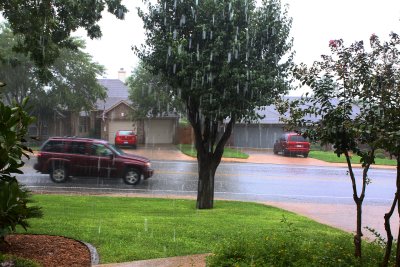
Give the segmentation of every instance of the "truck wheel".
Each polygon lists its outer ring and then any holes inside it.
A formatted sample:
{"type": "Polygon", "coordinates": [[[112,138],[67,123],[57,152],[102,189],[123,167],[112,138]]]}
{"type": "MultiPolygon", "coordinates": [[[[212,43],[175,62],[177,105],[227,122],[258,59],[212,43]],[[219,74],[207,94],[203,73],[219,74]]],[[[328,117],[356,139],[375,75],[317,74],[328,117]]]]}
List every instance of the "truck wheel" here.
{"type": "Polygon", "coordinates": [[[50,177],[53,182],[58,183],[62,183],[66,181],[68,177],[66,168],[65,167],[63,164],[57,164],[59,165],[55,165],[50,172],[50,177]]]}
{"type": "Polygon", "coordinates": [[[128,168],[125,173],[124,177],[123,178],[124,182],[129,185],[137,185],[140,181],[141,177],[141,173],[135,169],[133,168],[128,168]]]}

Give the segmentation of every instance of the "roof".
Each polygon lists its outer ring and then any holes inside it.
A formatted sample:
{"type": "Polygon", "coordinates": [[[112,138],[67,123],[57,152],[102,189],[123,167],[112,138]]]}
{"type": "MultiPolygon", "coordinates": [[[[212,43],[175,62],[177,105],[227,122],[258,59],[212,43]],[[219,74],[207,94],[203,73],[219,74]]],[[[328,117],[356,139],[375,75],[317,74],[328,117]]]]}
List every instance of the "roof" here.
{"type": "Polygon", "coordinates": [[[131,104],[131,101],[129,99],[129,90],[128,88],[121,80],[117,79],[98,79],[98,83],[104,87],[106,87],[105,88],[107,92],[107,97],[103,100],[99,100],[96,102],[96,106],[97,110],[108,110],[112,107],[116,105],[118,103],[122,101],[126,102],[127,104],[131,104]]]}
{"type": "MultiPolygon", "coordinates": [[[[265,118],[259,120],[256,124],[283,124],[283,122],[279,120],[281,116],[279,113],[276,109],[275,105],[269,105],[271,106],[267,106],[260,108],[257,109],[257,113],[265,118]]],[[[351,117],[353,118],[358,114],[360,113],[360,107],[356,105],[353,104],[353,113],[351,117]]],[[[318,121],[321,117],[322,116],[314,116],[307,115],[304,119],[310,120],[314,122],[318,121]]],[[[286,100],[292,101],[300,99],[300,97],[285,97],[286,100]]],[[[331,103],[334,105],[338,105],[338,99],[331,99],[331,103]]],[[[303,110],[304,109],[309,105],[302,105],[300,106],[303,110]]],[[[287,116],[288,114],[289,113],[284,114],[287,116]]]]}

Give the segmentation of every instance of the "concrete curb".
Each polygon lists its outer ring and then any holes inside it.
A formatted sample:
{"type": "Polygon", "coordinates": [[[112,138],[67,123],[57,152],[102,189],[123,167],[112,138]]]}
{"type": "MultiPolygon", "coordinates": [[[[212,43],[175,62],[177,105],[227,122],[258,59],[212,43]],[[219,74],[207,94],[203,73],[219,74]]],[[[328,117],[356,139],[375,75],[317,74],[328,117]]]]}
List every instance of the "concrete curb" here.
{"type": "Polygon", "coordinates": [[[92,245],[89,243],[82,241],[79,242],[83,243],[87,247],[90,253],[91,257],[91,265],[98,265],[100,261],[100,258],[96,248],[92,245]]]}

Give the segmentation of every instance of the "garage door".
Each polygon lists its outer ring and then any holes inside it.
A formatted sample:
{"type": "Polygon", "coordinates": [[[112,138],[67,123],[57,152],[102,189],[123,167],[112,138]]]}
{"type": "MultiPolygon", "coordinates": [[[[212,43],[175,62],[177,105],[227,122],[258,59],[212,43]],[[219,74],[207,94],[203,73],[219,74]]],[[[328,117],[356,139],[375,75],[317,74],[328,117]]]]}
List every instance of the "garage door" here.
{"type": "Polygon", "coordinates": [[[283,132],[282,125],[278,125],[254,124],[256,125],[236,125],[232,132],[235,147],[256,148],[273,148],[274,143],[276,140],[283,132]]]}
{"type": "Polygon", "coordinates": [[[173,142],[173,138],[175,134],[175,120],[166,120],[153,119],[149,120],[146,120],[144,124],[145,130],[145,143],[148,144],[172,144],[173,142]]]}
{"type": "Polygon", "coordinates": [[[109,139],[108,141],[112,144],[114,144],[115,140],[115,135],[118,130],[133,130],[136,134],[137,132],[137,130],[136,123],[131,121],[110,121],[109,124],[109,133],[108,137],[109,139]]]}

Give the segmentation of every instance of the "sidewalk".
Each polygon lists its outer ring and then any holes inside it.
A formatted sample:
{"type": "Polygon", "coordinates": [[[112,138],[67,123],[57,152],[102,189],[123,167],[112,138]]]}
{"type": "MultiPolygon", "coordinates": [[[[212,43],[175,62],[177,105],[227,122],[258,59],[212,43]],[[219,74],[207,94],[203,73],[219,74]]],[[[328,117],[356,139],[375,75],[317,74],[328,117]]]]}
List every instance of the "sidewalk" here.
{"type": "MultiPolygon", "coordinates": [[[[355,205],[335,204],[305,203],[292,202],[289,201],[285,202],[263,202],[263,204],[274,206],[308,217],[314,220],[343,230],[349,232],[355,232],[356,212],[355,205]]],[[[341,167],[346,168],[347,164],[337,163],[329,163],[311,158],[289,157],[284,157],[280,155],[274,155],[271,151],[249,150],[243,150],[250,155],[248,159],[223,159],[222,162],[243,162],[252,163],[281,164],[311,166],[341,167]]],[[[97,265],[97,267],[165,267],[173,267],[177,266],[184,267],[201,267],[206,266],[205,261],[207,254],[195,255],[149,260],[121,263],[97,265]]],[[[174,146],[155,146],[139,147],[135,150],[125,150],[126,152],[144,156],[152,160],[172,160],[195,161],[196,159],[183,154],[174,146]]],[[[389,210],[389,206],[364,205],[363,212],[363,226],[367,226],[376,230],[382,234],[385,234],[383,215],[389,210]]],[[[391,224],[394,236],[397,236],[397,231],[399,226],[399,222],[393,219],[391,224]]],[[[384,168],[395,169],[395,167],[389,166],[373,166],[373,168],[384,168]]],[[[375,238],[368,233],[364,228],[364,234],[366,237],[375,238]]]]}

